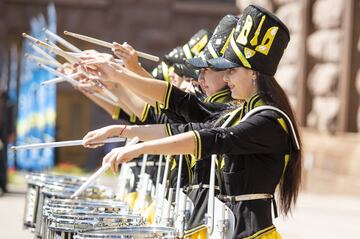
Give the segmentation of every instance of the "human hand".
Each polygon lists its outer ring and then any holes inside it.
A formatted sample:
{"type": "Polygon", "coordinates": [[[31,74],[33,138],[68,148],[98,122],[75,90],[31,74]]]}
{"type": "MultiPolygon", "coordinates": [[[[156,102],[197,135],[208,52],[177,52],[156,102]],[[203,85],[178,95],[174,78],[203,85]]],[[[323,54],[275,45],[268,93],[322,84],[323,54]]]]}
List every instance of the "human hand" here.
{"type": "Polygon", "coordinates": [[[113,46],[112,50],[114,54],[115,55],[124,61],[123,62],[123,63],[125,67],[131,70],[134,70],[138,68],[139,67],[139,63],[138,56],[134,48],[130,45],[125,42],[123,45],[122,43],[122,45],[116,42],[113,42],[113,46]]]}
{"type": "Polygon", "coordinates": [[[112,149],[103,159],[103,161],[102,165],[104,165],[108,163],[110,163],[110,167],[113,173],[117,173],[119,164],[128,162],[129,161],[137,157],[142,154],[141,152],[142,144],[136,144],[134,145],[121,147],[112,149]]]}
{"type": "MultiPolygon", "coordinates": [[[[98,144],[95,142],[100,142],[105,140],[116,135],[114,131],[117,129],[115,128],[119,128],[123,129],[125,126],[126,125],[115,126],[111,125],[113,126],[108,126],[98,129],[91,131],[86,134],[83,139],[83,146],[89,148],[96,148],[101,146],[104,144],[98,144]]],[[[119,134],[121,132],[120,130],[119,134]]]]}

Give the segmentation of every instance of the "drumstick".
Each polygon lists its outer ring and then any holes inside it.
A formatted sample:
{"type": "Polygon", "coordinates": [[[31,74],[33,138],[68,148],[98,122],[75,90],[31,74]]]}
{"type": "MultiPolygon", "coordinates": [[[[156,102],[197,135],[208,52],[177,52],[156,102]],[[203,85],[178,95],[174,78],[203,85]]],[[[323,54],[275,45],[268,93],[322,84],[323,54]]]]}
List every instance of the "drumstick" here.
{"type": "MultiPolygon", "coordinates": [[[[41,85],[42,86],[51,84],[55,84],[66,81],[67,80],[61,77],[57,77],[46,81],[41,82],[40,86],[41,85]]],[[[77,72],[79,73],[75,73],[68,75],[68,76],[72,78],[72,77],[76,77],[82,74],[81,72],[77,72]]]]}
{"type": "Polygon", "coordinates": [[[46,52],[34,44],[29,45],[38,53],[47,59],[55,64],[56,64],[57,67],[60,67],[61,65],[61,63],[56,60],[56,59],[51,56],[46,52]]]}
{"type": "MultiPolygon", "coordinates": [[[[59,48],[56,45],[52,46],[48,45],[51,44],[52,44],[49,40],[49,44],[47,44],[25,33],[23,33],[23,36],[34,42],[39,45],[43,46],[49,49],[55,53],[61,56],[71,63],[75,63],[79,61],[80,59],[77,57],[73,56],[67,52],[64,51],[59,48]]],[[[116,103],[118,101],[118,97],[115,96],[112,92],[105,88],[103,90],[106,95],[113,101],[112,104],[116,103]]]]}
{"type": "Polygon", "coordinates": [[[21,34],[26,38],[32,41],[36,44],[40,46],[42,46],[48,49],[52,52],[56,54],[61,56],[71,63],[74,63],[78,61],[79,59],[75,57],[72,56],[66,52],[57,47],[51,46],[48,44],[33,37],[25,33],[21,34]]]}
{"type": "MultiPolygon", "coordinates": [[[[74,86],[78,86],[80,84],[79,82],[75,80],[71,77],[53,69],[45,65],[41,64],[39,64],[39,66],[47,70],[51,73],[59,77],[61,77],[65,79],[67,81],[74,86]]],[[[99,98],[108,103],[114,105],[116,105],[116,102],[114,102],[106,97],[100,94],[95,92],[96,93],[93,93],[94,96],[99,98]]]]}
{"type": "Polygon", "coordinates": [[[45,28],[43,28],[43,30],[47,36],[51,37],[53,39],[70,50],[74,52],[80,53],[81,51],[81,50],[72,44],[56,34],[45,28]]]}
{"type": "MultiPolygon", "coordinates": [[[[14,146],[10,148],[15,151],[16,150],[34,149],[45,148],[53,148],[62,147],[77,146],[82,145],[83,141],[84,140],[73,140],[69,141],[64,141],[45,143],[40,143],[17,146],[14,146]]],[[[97,142],[93,144],[103,144],[108,143],[123,142],[124,140],[124,138],[116,137],[118,138],[109,138],[103,141],[97,142]]]]}
{"type": "MultiPolygon", "coordinates": [[[[82,184],[78,190],[73,194],[72,193],[71,198],[75,198],[78,196],[88,187],[98,178],[106,171],[111,167],[111,162],[107,162],[107,163],[101,166],[92,176],[88,178],[86,182],[82,184]]],[[[138,137],[134,137],[131,141],[127,143],[125,147],[130,146],[136,144],[139,140],[139,138],[138,137]]]]}
{"type": "MultiPolygon", "coordinates": [[[[53,42],[51,41],[47,38],[45,38],[45,43],[46,43],[52,47],[56,48],[58,50],[65,51],[63,49],[58,46],[53,42]]],[[[71,55],[70,52],[66,52],[70,55],[71,55]]]]}
{"type": "MultiPolygon", "coordinates": [[[[54,62],[47,60],[49,59],[44,59],[44,58],[32,55],[33,54],[26,53],[24,56],[29,59],[34,61],[38,63],[49,65],[56,67],[59,67],[59,65],[54,62]]],[[[61,64],[60,65],[61,67],[61,64]]]]}
{"type": "MultiPolygon", "coordinates": [[[[113,44],[110,43],[105,41],[90,37],[83,35],[70,32],[66,31],[64,31],[64,34],[86,41],[102,46],[109,48],[113,48],[113,44]]],[[[160,60],[159,57],[145,53],[138,51],[136,51],[137,55],[142,58],[157,62],[160,60]]]]}

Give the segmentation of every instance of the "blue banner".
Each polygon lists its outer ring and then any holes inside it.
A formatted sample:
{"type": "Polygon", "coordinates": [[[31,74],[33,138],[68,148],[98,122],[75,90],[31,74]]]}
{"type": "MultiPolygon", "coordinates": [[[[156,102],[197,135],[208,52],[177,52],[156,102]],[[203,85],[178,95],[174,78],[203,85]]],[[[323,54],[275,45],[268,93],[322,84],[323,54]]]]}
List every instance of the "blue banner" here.
{"type": "MultiPolygon", "coordinates": [[[[46,142],[55,142],[56,106],[56,88],[55,84],[45,87],[40,85],[41,82],[55,77],[55,76],[38,67],[36,63],[26,58],[22,59],[20,78],[19,98],[17,128],[17,145],[46,142]]],[[[17,151],[16,158],[17,167],[24,170],[39,171],[48,169],[54,166],[55,158],[55,154],[54,149],[48,148],[44,149],[24,150],[17,151]]],[[[53,32],[56,32],[56,15],[54,5],[50,5],[48,9],[48,25],[43,15],[31,20],[31,29],[30,34],[36,38],[44,41],[46,37],[42,29],[46,28],[53,32]]],[[[37,56],[37,54],[29,45],[29,41],[25,41],[23,51],[37,56]]]]}

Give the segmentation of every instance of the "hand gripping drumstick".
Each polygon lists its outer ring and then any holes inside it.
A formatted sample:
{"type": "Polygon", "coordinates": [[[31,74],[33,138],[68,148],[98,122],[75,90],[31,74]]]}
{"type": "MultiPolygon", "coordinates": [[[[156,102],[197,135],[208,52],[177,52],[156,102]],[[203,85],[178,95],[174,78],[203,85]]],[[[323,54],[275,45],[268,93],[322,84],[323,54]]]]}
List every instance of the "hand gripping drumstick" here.
{"type": "MultiPolygon", "coordinates": [[[[45,65],[41,64],[39,64],[40,67],[46,70],[55,75],[64,79],[74,86],[78,86],[80,84],[79,82],[75,80],[71,77],[53,69],[45,65]]],[[[108,103],[114,105],[116,105],[116,102],[100,94],[95,92],[96,93],[93,93],[94,96],[99,98],[108,103]]]]}
{"type": "MultiPolygon", "coordinates": [[[[66,31],[64,31],[64,34],[86,41],[102,46],[109,48],[113,48],[113,44],[112,44],[108,42],[104,41],[94,38],[83,35],[70,32],[66,31]]],[[[136,51],[137,55],[142,58],[157,62],[160,60],[159,57],[145,53],[138,51],[136,51]]]]}
{"type": "MultiPolygon", "coordinates": [[[[71,198],[75,198],[78,196],[88,187],[98,178],[107,170],[111,167],[111,162],[107,162],[107,163],[101,166],[91,177],[87,179],[87,181],[80,186],[80,187],[75,193],[71,195],[71,198]]],[[[139,141],[139,138],[138,137],[134,137],[131,141],[127,143],[125,147],[129,146],[134,145],[139,141]]]]}
{"type": "MultiPolygon", "coordinates": [[[[15,151],[16,150],[36,149],[43,148],[52,148],[63,147],[74,146],[78,146],[83,144],[83,140],[73,140],[69,141],[63,141],[46,143],[28,144],[29,145],[14,146],[10,148],[15,151]]],[[[103,141],[97,142],[93,144],[102,144],[119,142],[123,142],[124,140],[124,138],[116,137],[114,138],[109,138],[103,141]]]]}

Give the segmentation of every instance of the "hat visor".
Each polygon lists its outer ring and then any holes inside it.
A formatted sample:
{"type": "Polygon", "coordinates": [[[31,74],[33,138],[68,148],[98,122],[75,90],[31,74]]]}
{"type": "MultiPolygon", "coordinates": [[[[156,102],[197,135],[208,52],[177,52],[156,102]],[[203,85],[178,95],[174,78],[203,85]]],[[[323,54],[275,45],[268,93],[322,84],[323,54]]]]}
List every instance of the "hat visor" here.
{"type": "Polygon", "coordinates": [[[195,57],[197,58],[192,58],[187,60],[187,63],[192,67],[198,69],[204,68],[208,68],[209,66],[207,61],[200,57],[195,57]]]}
{"type": "Polygon", "coordinates": [[[225,58],[221,57],[215,59],[211,59],[207,61],[210,68],[217,71],[222,71],[224,70],[233,68],[242,66],[242,65],[237,64],[230,61],[225,58]]]}
{"type": "Polygon", "coordinates": [[[175,64],[180,64],[184,63],[184,60],[180,58],[171,57],[167,56],[164,56],[162,60],[169,66],[171,66],[175,64]]]}
{"type": "Polygon", "coordinates": [[[174,72],[180,76],[183,77],[187,77],[192,78],[196,80],[197,80],[199,75],[198,75],[194,69],[190,68],[184,64],[175,64],[174,67],[174,72]]]}
{"type": "Polygon", "coordinates": [[[198,80],[199,74],[193,69],[188,68],[186,65],[185,65],[183,69],[183,75],[186,77],[192,78],[193,79],[198,80]]]}

